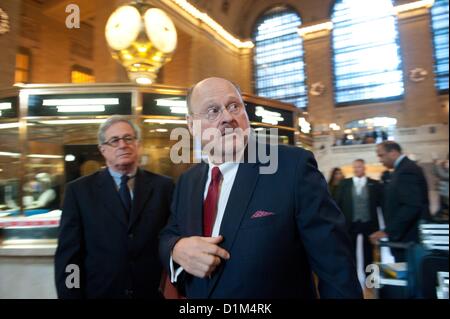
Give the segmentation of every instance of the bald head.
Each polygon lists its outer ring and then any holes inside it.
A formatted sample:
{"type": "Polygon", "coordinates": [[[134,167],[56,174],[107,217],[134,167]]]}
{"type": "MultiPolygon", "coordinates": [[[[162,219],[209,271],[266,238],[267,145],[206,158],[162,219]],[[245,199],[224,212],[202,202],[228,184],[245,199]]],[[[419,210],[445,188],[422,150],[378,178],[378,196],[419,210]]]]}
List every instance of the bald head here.
{"type": "Polygon", "coordinates": [[[202,146],[210,145],[214,146],[214,157],[213,162],[223,162],[226,154],[236,155],[244,149],[247,142],[247,135],[249,134],[250,124],[243,100],[238,86],[226,79],[216,77],[212,77],[203,80],[192,87],[189,91],[187,98],[189,112],[186,117],[189,129],[193,136],[201,141],[202,146]]]}
{"type": "Polygon", "coordinates": [[[205,90],[208,91],[210,87],[228,87],[232,86],[235,91],[241,96],[241,90],[239,86],[233,82],[223,78],[215,77],[211,77],[203,80],[195,84],[188,89],[187,94],[186,100],[189,113],[197,112],[193,110],[193,99],[197,94],[198,91],[201,96],[205,90]]]}

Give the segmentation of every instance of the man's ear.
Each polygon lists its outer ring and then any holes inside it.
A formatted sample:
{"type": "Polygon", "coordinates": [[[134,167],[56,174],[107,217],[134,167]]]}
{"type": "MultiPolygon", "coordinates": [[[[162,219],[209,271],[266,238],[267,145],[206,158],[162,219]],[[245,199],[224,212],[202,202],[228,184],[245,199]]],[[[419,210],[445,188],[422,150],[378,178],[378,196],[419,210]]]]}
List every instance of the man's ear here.
{"type": "Polygon", "coordinates": [[[98,145],[98,148],[101,154],[103,155],[104,151],[104,146],[102,145],[98,145]]]}

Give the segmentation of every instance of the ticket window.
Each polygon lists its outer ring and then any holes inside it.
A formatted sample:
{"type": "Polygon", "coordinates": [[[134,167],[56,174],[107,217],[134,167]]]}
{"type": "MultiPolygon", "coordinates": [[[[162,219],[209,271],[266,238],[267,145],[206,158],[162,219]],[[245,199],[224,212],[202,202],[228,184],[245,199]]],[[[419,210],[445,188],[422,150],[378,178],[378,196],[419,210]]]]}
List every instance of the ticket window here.
{"type": "Polygon", "coordinates": [[[18,116],[18,97],[14,95],[0,98],[0,218],[11,215],[18,215],[20,212],[20,186],[21,160],[21,153],[18,116]]]}
{"type": "Polygon", "coordinates": [[[23,198],[24,214],[28,216],[50,212],[61,208],[65,184],[79,177],[90,174],[104,166],[102,158],[97,149],[97,134],[98,124],[79,124],[74,118],[73,123],[62,124],[60,120],[36,120],[30,121],[27,131],[27,154],[23,190],[23,198]]]}
{"type": "Polygon", "coordinates": [[[67,183],[77,178],[91,174],[106,166],[98,148],[97,134],[100,124],[104,122],[108,116],[114,114],[131,115],[131,93],[127,92],[115,93],[81,93],[66,91],[59,91],[51,94],[29,94],[28,99],[28,121],[26,141],[27,145],[27,158],[25,166],[23,206],[25,216],[45,213],[60,209],[63,200],[64,188],[67,183]]]}
{"type": "Polygon", "coordinates": [[[19,190],[20,178],[19,180],[20,172],[20,157],[21,155],[19,145],[19,130],[17,127],[9,128],[6,123],[1,123],[0,126],[0,217],[3,217],[11,215],[18,215],[20,212],[19,190]]]}
{"type": "Polygon", "coordinates": [[[186,124],[173,124],[161,122],[148,123],[144,120],[142,124],[142,137],[141,160],[142,167],[156,173],[171,177],[176,180],[181,174],[194,165],[193,160],[193,144],[192,139],[187,129],[186,124]],[[171,140],[170,137],[172,131],[177,128],[181,128],[185,134],[185,142],[182,148],[178,146],[181,141],[181,137],[179,136],[171,140]]]}

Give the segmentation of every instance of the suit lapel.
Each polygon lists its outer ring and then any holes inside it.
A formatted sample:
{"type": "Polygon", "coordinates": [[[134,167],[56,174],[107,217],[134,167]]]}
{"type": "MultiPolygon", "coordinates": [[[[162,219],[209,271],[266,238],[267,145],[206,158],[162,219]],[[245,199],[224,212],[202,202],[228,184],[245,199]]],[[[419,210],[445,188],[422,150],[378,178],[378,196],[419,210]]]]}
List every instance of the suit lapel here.
{"type": "Polygon", "coordinates": [[[348,199],[353,200],[353,189],[357,187],[356,186],[352,178],[351,178],[347,184],[345,190],[345,195],[348,199]]]}
{"type": "Polygon", "coordinates": [[[153,186],[151,182],[151,178],[147,176],[141,169],[137,169],[136,178],[134,188],[134,195],[132,203],[132,207],[130,215],[130,220],[128,224],[128,230],[130,230],[133,225],[137,220],[139,216],[143,210],[153,191],[153,186]]]}
{"type": "MultiPolygon", "coordinates": [[[[244,216],[251,198],[259,176],[259,164],[241,163],[239,166],[230,194],[225,210],[219,233],[223,236],[224,239],[221,245],[226,251],[231,251],[234,242],[243,217],[244,216]]],[[[209,283],[208,296],[210,295],[215,285],[223,272],[223,267],[220,267],[215,275],[211,279],[209,283]]]]}
{"type": "Polygon", "coordinates": [[[115,187],[114,181],[112,177],[109,173],[108,169],[103,169],[100,173],[97,185],[99,191],[98,192],[101,201],[105,207],[108,212],[114,216],[126,227],[127,223],[125,212],[117,190],[115,187]]]}

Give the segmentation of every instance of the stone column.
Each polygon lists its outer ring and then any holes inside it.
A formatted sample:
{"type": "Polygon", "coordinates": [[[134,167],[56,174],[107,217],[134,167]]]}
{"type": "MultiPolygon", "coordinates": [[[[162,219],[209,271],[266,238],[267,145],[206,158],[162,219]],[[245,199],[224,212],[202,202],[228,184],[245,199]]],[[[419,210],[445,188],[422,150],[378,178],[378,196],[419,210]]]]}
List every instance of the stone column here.
{"type": "Polygon", "coordinates": [[[440,106],[437,91],[435,87],[434,64],[431,19],[430,13],[428,8],[420,8],[415,10],[403,12],[398,14],[398,26],[400,37],[401,50],[403,63],[405,92],[404,100],[405,108],[404,120],[406,125],[399,124],[402,126],[418,126],[433,123],[441,123],[442,109],[440,106]],[[414,81],[411,76],[411,72],[416,72],[416,76],[421,69],[427,73],[422,80],[417,79],[414,81]]]}
{"type": "Polygon", "coordinates": [[[96,82],[110,83],[119,82],[129,82],[126,70],[119,62],[113,59],[109,50],[105,37],[105,27],[109,17],[115,9],[125,2],[121,0],[96,0],[97,9],[94,25],[94,61],[96,82]]]}
{"type": "MultiPolygon", "coordinates": [[[[335,116],[332,67],[332,57],[331,40],[328,21],[321,21],[323,27],[307,33],[302,33],[304,53],[304,61],[306,65],[305,71],[307,76],[308,105],[309,121],[315,124],[315,128],[321,130],[328,128],[328,124],[336,122],[335,116]],[[320,84],[323,85],[323,91],[316,90],[316,95],[310,93],[311,86],[320,87],[320,84]]],[[[302,30],[307,30],[308,25],[302,25],[302,30]]]]}

